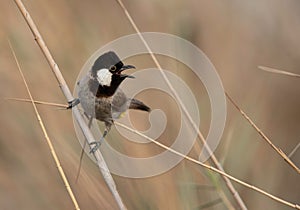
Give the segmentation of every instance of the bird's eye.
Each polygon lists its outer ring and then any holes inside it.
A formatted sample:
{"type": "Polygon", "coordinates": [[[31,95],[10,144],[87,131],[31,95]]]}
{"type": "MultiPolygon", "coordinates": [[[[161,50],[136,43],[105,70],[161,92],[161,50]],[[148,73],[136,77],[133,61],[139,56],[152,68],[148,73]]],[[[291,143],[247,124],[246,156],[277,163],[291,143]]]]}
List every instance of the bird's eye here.
{"type": "Polygon", "coordinates": [[[110,69],[109,67],[110,71],[114,72],[115,70],[116,72],[117,67],[116,69],[116,66],[112,65],[111,67],[110,65],[110,69]]]}

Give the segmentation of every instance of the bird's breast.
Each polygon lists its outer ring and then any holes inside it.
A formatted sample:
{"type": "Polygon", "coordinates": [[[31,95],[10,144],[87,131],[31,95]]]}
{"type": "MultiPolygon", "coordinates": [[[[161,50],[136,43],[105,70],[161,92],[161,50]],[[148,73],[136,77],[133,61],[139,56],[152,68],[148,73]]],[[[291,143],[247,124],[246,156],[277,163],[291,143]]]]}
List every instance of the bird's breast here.
{"type": "Polygon", "coordinates": [[[112,121],[120,117],[122,113],[123,113],[129,108],[130,102],[122,90],[119,87],[111,97],[106,97],[96,96],[90,88],[90,79],[87,77],[82,79],[79,83],[79,87],[78,96],[82,107],[85,113],[101,121],[112,121]]]}

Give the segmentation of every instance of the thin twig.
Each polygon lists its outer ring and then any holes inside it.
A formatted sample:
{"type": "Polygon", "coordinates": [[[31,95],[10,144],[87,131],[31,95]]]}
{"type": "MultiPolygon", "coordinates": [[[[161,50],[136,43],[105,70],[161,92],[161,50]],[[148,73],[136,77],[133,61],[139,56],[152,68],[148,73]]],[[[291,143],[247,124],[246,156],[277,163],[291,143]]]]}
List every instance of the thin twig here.
{"type": "MultiPolygon", "coordinates": [[[[40,105],[44,105],[56,107],[65,108],[67,110],[68,105],[56,103],[41,101],[37,100],[33,100],[34,103],[40,105]]],[[[31,102],[31,100],[29,99],[18,98],[14,98],[10,97],[11,98],[5,98],[8,100],[23,102],[31,102]]]]}
{"type": "MultiPolygon", "coordinates": [[[[74,100],[71,92],[65,81],[59,68],[52,56],[41,35],[38,30],[38,29],[24,5],[21,0],[15,0],[15,2],[27,23],[33,35],[35,40],[46,58],[55,76],[60,87],[68,102],[74,100]]],[[[94,154],[97,164],[104,179],[112,194],[120,209],[126,209],[126,208],[116,187],[116,185],[111,174],[103,157],[99,149],[94,154]]],[[[78,109],[78,107],[74,107],[72,110],[75,118],[77,122],[85,137],[89,144],[95,141],[93,136],[91,132],[78,109]]]]}
{"type": "MultiPolygon", "coordinates": [[[[219,174],[225,176],[229,179],[242,185],[247,188],[251,189],[268,197],[278,202],[288,206],[296,209],[300,209],[300,205],[291,203],[267,192],[253,185],[247,183],[224,172],[218,169],[194,159],[175,150],[151,138],[143,134],[138,131],[131,128],[123,124],[118,122],[114,122],[115,124],[116,125],[121,127],[148,140],[165,149],[185,159],[203,167],[219,174]]],[[[20,101],[29,102],[29,100],[27,99],[23,99],[21,100],[17,100],[20,101]]],[[[42,102],[39,104],[44,104],[48,105],[50,103],[46,102],[42,102]]],[[[58,105],[61,106],[65,106],[63,105],[58,105]]]]}
{"type": "MultiPolygon", "coordinates": [[[[258,68],[264,71],[270,72],[272,73],[284,75],[294,77],[300,78],[300,75],[298,74],[293,73],[281,70],[268,67],[262,66],[258,66],[258,68]]],[[[294,149],[287,157],[290,158],[300,145],[300,142],[294,149]]],[[[295,164],[290,160],[285,160],[290,164],[291,161],[292,163],[292,167],[295,168],[294,166],[295,164]]],[[[299,169],[300,168],[296,167],[297,172],[299,173],[299,169]]],[[[286,157],[285,153],[283,158],[286,157]]],[[[273,148],[276,150],[277,152],[277,150],[278,149],[273,148]]],[[[279,153],[281,156],[281,152],[279,153]]],[[[239,109],[241,108],[236,108],[239,109]]],[[[248,118],[250,119],[249,116],[248,118]]],[[[249,120],[248,121],[251,123],[249,120]]],[[[256,129],[254,126],[253,127],[256,129]]],[[[272,144],[271,146],[273,147],[272,144]]],[[[279,148],[278,150],[280,150],[281,151],[279,148]]]]}
{"type": "Polygon", "coordinates": [[[38,111],[27,83],[16,56],[14,51],[12,47],[10,41],[9,43],[10,47],[17,65],[19,71],[21,75],[23,81],[25,85],[27,91],[30,98],[30,100],[34,109],[37,119],[42,130],[48,146],[50,150],[53,159],[54,159],[56,166],[63,181],[69,195],[71,199],[76,210],[80,210],[78,203],[75,197],[67,178],[62,167],[58,157],[56,153],[51,140],[49,137],[44,124],[40,115],[38,111]]]}
{"type": "MultiPolygon", "coordinates": [[[[68,106],[66,105],[55,103],[46,102],[34,100],[34,103],[37,104],[41,104],[46,105],[53,106],[61,108],[63,108],[67,109],[68,106]]],[[[31,100],[29,99],[11,98],[5,98],[3,99],[9,100],[22,101],[27,102],[31,102],[31,100]]]]}
{"type": "Polygon", "coordinates": [[[268,67],[262,66],[258,66],[258,68],[264,71],[270,72],[272,73],[284,75],[294,77],[300,78],[300,75],[298,74],[293,73],[281,70],[268,67]]]}
{"type": "MultiPolygon", "coordinates": [[[[122,0],[117,0],[118,3],[124,12],[131,25],[135,31],[138,35],[145,46],[155,64],[160,71],[164,79],[171,91],[174,96],[179,103],[180,107],[182,108],[183,112],[187,117],[193,128],[197,133],[198,136],[203,144],[204,147],[208,154],[211,154],[210,157],[214,164],[219,170],[224,171],[223,167],[222,166],[207,144],[206,140],[197,126],[194,122],[193,120],[179,96],[164,72],[156,57],[154,54],[138,28],[130,14],[123,3],[122,0]]],[[[239,194],[234,187],[229,179],[224,176],[222,176],[229,190],[239,206],[241,210],[246,210],[247,208],[240,196],[239,194]]]]}
{"type": "Polygon", "coordinates": [[[230,102],[231,102],[234,106],[241,114],[250,124],[260,135],[280,156],[294,169],[298,172],[299,175],[300,171],[300,170],[290,159],[283,151],[272,143],[272,142],[263,132],[250,118],[234,101],[228,94],[229,93],[225,93],[230,102]]]}

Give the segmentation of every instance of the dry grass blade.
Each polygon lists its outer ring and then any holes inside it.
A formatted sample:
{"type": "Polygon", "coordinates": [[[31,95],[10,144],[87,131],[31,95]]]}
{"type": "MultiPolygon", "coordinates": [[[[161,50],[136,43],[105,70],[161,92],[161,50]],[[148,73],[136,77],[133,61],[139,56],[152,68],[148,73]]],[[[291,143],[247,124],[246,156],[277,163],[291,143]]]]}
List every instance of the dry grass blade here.
{"type": "MultiPolygon", "coordinates": [[[[178,95],[176,91],[165,74],[162,68],[154,54],[135,23],[130,14],[123,3],[122,0],[117,0],[118,3],[124,12],[127,18],[137,34],[138,34],[141,40],[145,46],[155,64],[160,71],[165,81],[178,102],[183,111],[183,112],[188,119],[191,124],[192,128],[196,131],[199,138],[203,144],[204,145],[204,149],[210,154],[211,154],[210,158],[214,164],[219,170],[224,171],[223,167],[222,166],[216,157],[211,151],[210,147],[208,146],[204,137],[198,127],[194,123],[192,118],[186,108],[184,104],[178,95]]],[[[247,208],[239,194],[234,187],[230,181],[226,176],[222,176],[223,179],[227,187],[231,193],[237,203],[242,210],[246,210],[247,208]]],[[[227,207],[230,208],[230,206],[227,207]]]]}
{"type": "Polygon", "coordinates": [[[55,162],[57,168],[66,188],[69,195],[71,199],[76,210],[78,210],[80,209],[77,201],[71,188],[67,178],[61,165],[58,157],[56,153],[51,140],[49,137],[44,124],[42,120],[41,116],[40,116],[35,103],[32,96],[29,88],[16,56],[14,51],[9,41],[9,44],[13,54],[15,60],[19,71],[21,75],[23,81],[25,85],[27,91],[30,98],[30,102],[31,102],[35,112],[35,114],[42,130],[47,143],[50,150],[52,156],[55,162]]]}
{"type": "MultiPolygon", "coordinates": [[[[41,50],[48,62],[63,93],[68,101],[74,100],[73,96],[63,77],[61,72],[58,66],[52,56],[38,29],[24,5],[21,0],[15,0],[15,2],[27,23],[34,37],[34,38],[41,50]]],[[[126,209],[126,207],[122,200],[112,176],[102,155],[99,149],[93,154],[96,160],[97,164],[102,176],[111,192],[114,198],[120,209],[126,209]]],[[[83,118],[77,107],[75,107],[72,109],[74,117],[87,141],[90,143],[94,142],[94,138],[91,132],[83,118]]]]}
{"type": "Polygon", "coordinates": [[[294,154],[300,147],[300,141],[296,146],[291,152],[288,156],[290,159],[294,154]]]}
{"type": "Polygon", "coordinates": [[[233,100],[226,92],[226,95],[229,100],[234,106],[242,115],[251,125],[260,135],[280,156],[295,170],[296,170],[298,174],[300,174],[300,170],[290,159],[283,151],[272,143],[272,142],[262,131],[250,118],[233,100]]]}
{"type": "Polygon", "coordinates": [[[214,200],[201,205],[201,206],[196,207],[196,209],[201,210],[210,208],[218,204],[222,203],[222,199],[219,198],[214,200]]]}
{"type": "Polygon", "coordinates": [[[281,70],[268,67],[262,66],[258,66],[258,68],[264,71],[270,72],[272,73],[284,75],[294,77],[300,78],[300,75],[298,74],[293,73],[281,70]]]}
{"type": "Polygon", "coordinates": [[[86,146],[86,140],[83,144],[83,149],[82,147],[79,159],[79,163],[76,175],[75,181],[77,184],[80,175],[82,164],[83,159],[84,155],[84,151],[86,146]]]}
{"type": "MultiPolygon", "coordinates": [[[[78,168],[75,181],[77,184],[80,175],[82,163],[84,155],[84,153],[86,145],[86,140],[83,144],[80,155],[78,168]]],[[[89,120],[88,127],[91,128],[92,123],[93,119],[92,116],[89,120]]]]}
{"type": "MultiPolygon", "coordinates": [[[[275,196],[259,188],[249,184],[234,177],[218,169],[203,163],[190,157],[183,154],[149,137],[143,134],[138,131],[118,122],[115,122],[115,125],[119,126],[146,139],[167,150],[187,160],[206,168],[217,173],[227,177],[228,178],[244,186],[260,193],[276,201],[296,209],[300,209],[300,207],[298,204],[294,204],[275,196]]],[[[27,99],[22,99],[17,101],[29,102],[31,101],[27,99]]],[[[52,103],[44,102],[39,103],[47,105],[51,104],[52,103]]],[[[65,106],[61,104],[60,104],[59,106],[65,106]]],[[[56,105],[51,105],[54,106],[56,105]]]]}

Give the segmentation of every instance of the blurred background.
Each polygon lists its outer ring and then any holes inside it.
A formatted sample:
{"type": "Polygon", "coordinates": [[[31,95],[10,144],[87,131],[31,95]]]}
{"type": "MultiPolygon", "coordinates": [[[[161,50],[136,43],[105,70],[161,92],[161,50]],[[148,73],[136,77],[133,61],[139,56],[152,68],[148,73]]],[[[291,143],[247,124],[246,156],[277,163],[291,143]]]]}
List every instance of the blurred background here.
{"type": "MultiPolygon", "coordinates": [[[[300,74],[300,12],[300,2],[296,0],[266,0],[242,1],[238,0],[218,1],[125,0],[124,3],[141,31],[161,32],[174,34],[190,41],[201,49],[209,58],[215,66],[227,91],[273,142],[288,155],[299,142],[300,112],[300,79],[270,73],[259,70],[256,66],[263,65],[300,74]]],[[[13,1],[0,1],[0,101],[1,112],[0,141],[0,209],[73,209],[72,203],[63,184],[30,104],[4,100],[8,97],[29,98],[19,74],[8,43],[9,38],[14,48],[34,98],[38,100],[61,103],[66,103],[48,64],[34,40],[29,28],[13,1]]],[[[93,0],[84,1],[76,0],[58,0],[46,1],[26,0],[24,3],[38,27],[53,56],[60,68],[71,90],[73,90],[78,74],[86,61],[98,48],[122,36],[135,33],[120,7],[115,1],[93,0]]],[[[119,191],[128,209],[221,209],[238,208],[219,176],[187,161],[182,161],[175,168],[161,175],[144,179],[133,179],[114,176],[119,191]],[[225,195],[232,205],[226,202],[225,195]]],[[[263,189],[291,202],[300,204],[300,179],[298,174],[277,154],[273,150],[245,120],[228,101],[228,113],[225,131],[215,154],[229,174],[263,189]]],[[[70,111],[60,111],[53,107],[39,106],[39,110],[77,198],[81,209],[117,209],[116,203],[102,178],[96,165],[89,159],[84,157],[79,181],[75,183],[81,148],[76,137],[70,111]]],[[[177,135],[178,121],[178,108],[172,99],[158,92],[145,91],[137,97],[153,108],[160,108],[165,111],[168,118],[167,128],[158,140],[168,145],[172,144],[172,138],[177,135]]],[[[194,81],[194,74],[182,72],[180,64],[174,65],[165,58],[159,57],[163,67],[182,76],[195,92],[201,116],[201,131],[206,135],[210,124],[210,111],[208,97],[200,81],[194,81]]],[[[112,145],[123,152],[138,157],[146,157],[164,151],[154,145],[141,145],[130,143],[118,136],[115,127],[106,140],[112,145]]],[[[233,184],[249,209],[291,209],[240,185],[233,184]]],[[[128,63],[132,63],[140,69],[155,67],[149,56],[145,56],[128,59],[128,63]]],[[[138,130],[146,129],[149,125],[146,113],[130,113],[138,130]]],[[[300,150],[290,158],[300,167],[300,150]]],[[[190,156],[197,158],[197,150],[191,150],[190,156]]]]}

